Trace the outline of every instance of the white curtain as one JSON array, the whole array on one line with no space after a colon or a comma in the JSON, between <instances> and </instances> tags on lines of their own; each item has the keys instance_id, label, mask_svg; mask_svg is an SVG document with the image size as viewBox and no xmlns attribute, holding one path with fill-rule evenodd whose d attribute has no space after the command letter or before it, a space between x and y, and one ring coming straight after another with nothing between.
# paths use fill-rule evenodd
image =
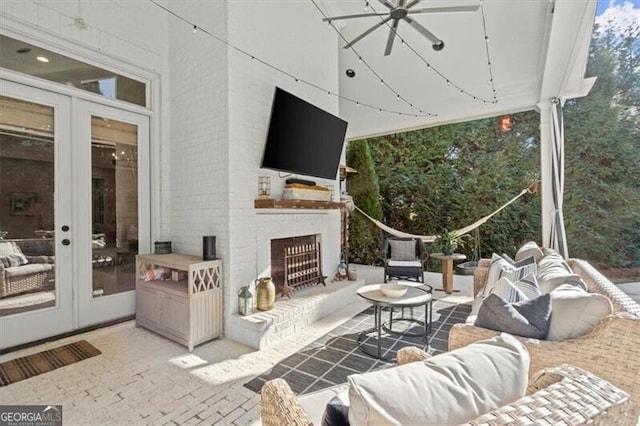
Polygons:
<instances>
[{"instance_id":1,"label":"white curtain","mask_svg":"<svg viewBox=\"0 0 640 426\"><path fill-rule=\"evenodd\" d=\"M545 245L555 250L566 259L569 257L564 224L563 213L564 173L564 129L562 105L560 99L553 99L551 106L551 129L550 152L551 156L550 161L550 176L546 177L550 179L551 200L553 204L551 210L550 231Z\"/></svg>"}]
</instances>

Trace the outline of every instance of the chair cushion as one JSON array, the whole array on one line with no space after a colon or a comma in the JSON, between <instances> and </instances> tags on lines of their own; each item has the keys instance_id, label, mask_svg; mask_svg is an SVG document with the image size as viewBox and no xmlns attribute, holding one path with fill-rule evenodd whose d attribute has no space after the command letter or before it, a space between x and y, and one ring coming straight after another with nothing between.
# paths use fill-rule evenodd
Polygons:
<instances>
[{"instance_id":1,"label":"chair cushion","mask_svg":"<svg viewBox=\"0 0 640 426\"><path fill-rule=\"evenodd\" d=\"M538 262L544 257L544 253L537 244L537 243L533 241L529 241L520 247L517 252L515 256L515 261L517 262L522 260L528 257L533 256L535 261Z\"/></svg>"},{"instance_id":2,"label":"chair cushion","mask_svg":"<svg viewBox=\"0 0 640 426\"><path fill-rule=\"evenodd\" d=\"M407 267L421 267L422 265L420 261L413 260L409 261L388 260L387 264L388 266Z\"/></svg>"},{"instance_id":3,"label":"chair cushion","mask_svg":"<svg viewBox=\"0 0 640 426\"><path fill-rule=\"evenodd\" d=\"M477 317L475 321L475 325L490 329L509 333L525 337L540 339L545 339L549 331L551 313L551 296L548 294L542 295L536 298L515 303L511 303L493 292L484 301L480 307Z\"/></svg>"},{"instance_id":4,"label":"chair cushion","mask_svg":"<svg viewBox=\"0 0 640 426\"><path fill-rule=\"evenodd\" d=\"M417 259L416 252L416 242L413 240L401 241L403 240L389 240L390 249L390 258L396 261L413 261Z\"/></svg>"},{"instance_id":5,"label":"chair cushion","mask_svg":"<svg viewBox=\"0 0 640 426\"><path fill-rule=\"evenodd\" d=\"M561 255L553 252L541 259L538 264L536 277L543 293L549 293L559 286L566 283L573 283L581 287L586 291L587 287L582 280L579 275L573 273L570 267Z\"/></svg>"},{"instance_id":6,"label":"chair cushion","mask_svg":"<svg viewBox=\"0 0 640 426\"><path fill-rule=\"evenodd\" d=\"M0 256L0 265L6 268L14 267L19 266L26 265L28 262L27 258L21 253L7 254L9 255Z\"/></svg>"},{"instance_id":7,"label":"chair cushion","mask_svg":"<svg viewBox=\"0 0 640 426\"><path fill-rule=\"evenodd\" d=\"M524 345L511 335L502 334L491 339L477 342L456 350L436 356L422 362L416 362L378 371L349 376L349 420L352 425L377 424L384 425L411 425L460 424L524 396L528 382L529 355Z\"/></svg>"},{"instance_id":8,"label":"chair cushion","mask_svg":"<svg viewBox=\"0 0 640 426\"><path fill-rule=\"evenodd\" d=\"M20 266L7 268L5 270L5 275L8 277L15 277L38 273L47 272L53 270L54 265L50 264L28 264Z\"/></svg>"},{"instance_id":9,"label":"chair cushion","mask_svg":"<svg viewBox=\"0 0 640 426\"><path fill-rule=\"evenodd\" d=\"M551 298L552 312L549 330L547 337L548 340L557 340L561 341L579 337L590 332L602 319L613 312L613 307L611 302L606 296L595 293L589 293L581 288L571 284L565 284L558 287L550 293Z\"/></svg>"}]
</instances>

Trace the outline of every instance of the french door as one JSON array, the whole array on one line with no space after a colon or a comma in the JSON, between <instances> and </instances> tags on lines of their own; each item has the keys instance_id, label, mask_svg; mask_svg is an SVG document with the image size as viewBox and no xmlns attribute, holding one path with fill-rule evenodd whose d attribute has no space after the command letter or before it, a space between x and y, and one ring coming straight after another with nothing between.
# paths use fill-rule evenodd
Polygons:
<instances>
[{"instance_id":1,"label":"french door","mask_svg":"<svg viewBox=\"0 0 640 426\"><path fill-rule=\"evenodd\" d=\"M0 79L0 260L2 264L0 280L0 350L99 323L132 315L135 311L135 255L140 251L148 252L150 247L149 192L149 124L147 116Z\"/></svg>"}]
</instances>

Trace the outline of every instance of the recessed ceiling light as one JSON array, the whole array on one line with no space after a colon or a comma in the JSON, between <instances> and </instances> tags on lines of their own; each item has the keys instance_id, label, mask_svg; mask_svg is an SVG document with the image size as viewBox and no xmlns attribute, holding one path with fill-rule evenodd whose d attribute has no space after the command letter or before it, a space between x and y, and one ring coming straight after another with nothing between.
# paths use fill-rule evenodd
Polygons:
<instances>
[{"instance_id":1,"label":"recessed ceiling light","mask_svg":"<svg viewBox=\"0 0 640 426\"><path fill-rule=\"evenodd\" d=\"M50 62L48 61L50 60L46 57L42 56L38 56L36 59L41 62L46 63Z\"/></svg>"}]
</instances>

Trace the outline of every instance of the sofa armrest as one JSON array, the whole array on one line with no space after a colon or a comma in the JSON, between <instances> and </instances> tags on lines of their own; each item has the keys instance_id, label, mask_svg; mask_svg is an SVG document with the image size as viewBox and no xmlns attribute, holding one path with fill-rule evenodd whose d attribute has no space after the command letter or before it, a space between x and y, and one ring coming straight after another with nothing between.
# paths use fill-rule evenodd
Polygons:
<instances>
[{"instance_id":1,"label":"sofa armrest","mask_svg":"<svg viewBox=\"0 0 640 426\"><path fill-rule=\"evenodd\" d=\"M479 292L484 286L486 282L488 276L489 268L491 264L491 259L480 259L477 267L474 272L473 287L473 293L474 299Z\"/></svg>"},{"instance_id":2,"label":"sofa armrest","mask_svg":"<svg viewBox=\"0 0 640 426\"><path fill-rule=\"evenodd\" d=\"M526 338L516 336L527 348L530 354L530 377L539 370L565 363L569 363L589 371L629 393L639 415L640 414L640 320L627 313L616 313L606 317L589 333L581 337L564 341L551 341ZM449 351L473 342L493 337L499 332L465 324L456 324L451 329L449 335Z\"/></svg>"},{"instance_id":3,"label":"sofa armrest","mask_svg":"<svg viewBox=\"0 0 640 426\"><path fill-rule=\"evenodd\" d=\"M261 391L261 421L264 426L280 426L284 425L291 426L305 426L313 424L308 416L285 380L279 378L268 381L264 384Z\"/></svg>"},{"instance_id":4,"label":"sofa armrest","mask_svg":"<svg viewBox=\"0 0 640 426\"><path fill-rule=\"evenodd\" d=\"M614 385L591 373L573 366L566 364L545 370L535 377L551 376L552 380L544 380L545 384L541 389L512 403L485 414L470 422L469 425L505 424L577 424L592 422L599 424L614 424L619 425L634 424L629 394L619 389Z\"/></svg>"},{"instance_id":5,"label":"sofa armrest","mask_svg":"<svg viewBox=\"0 0 640 426\"><path fill-rule=\"evenodd\" d=\"M397 353L397 363L400 365L407 364L413 362L419 361L423 361L431 357L431 355L415 346L410 346L401 348Z\"/></svg>"}]
</instances>

